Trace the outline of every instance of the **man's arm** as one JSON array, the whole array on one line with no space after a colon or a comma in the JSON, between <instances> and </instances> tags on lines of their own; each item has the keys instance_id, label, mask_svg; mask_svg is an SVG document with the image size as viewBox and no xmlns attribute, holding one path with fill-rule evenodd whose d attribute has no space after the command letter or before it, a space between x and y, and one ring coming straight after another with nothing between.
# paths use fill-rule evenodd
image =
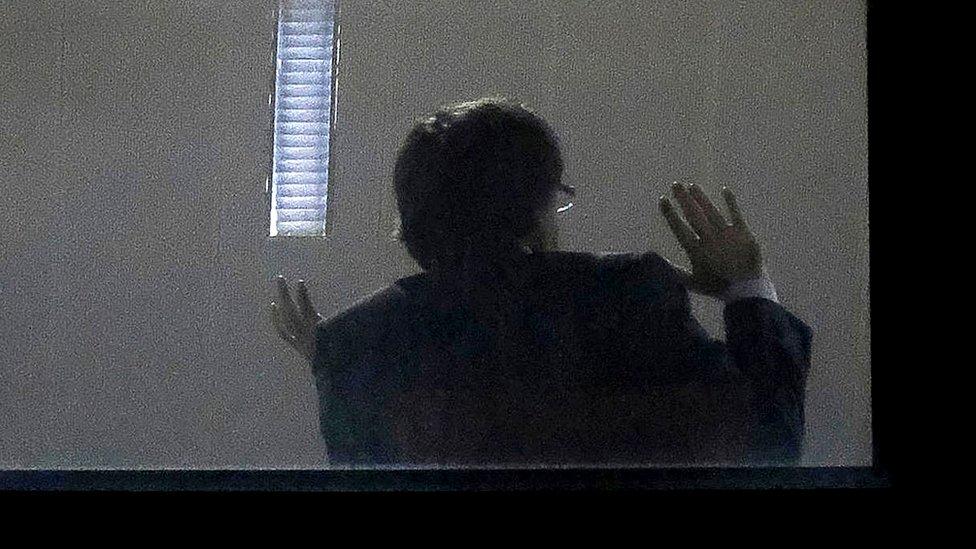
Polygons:
<instances>
[{"instance_id":1,"label":"man's arm","mask_svg":"<svg viewBox=\"0 0 976 549\"><path fill-rule=\"evenodd\" d=\"M737 300L729 303L724 308L726 344L733 365L747 377L750 388L751 406L755 413L755 430L750 461L765 461L795 463L801 458L805 424L804 404L807 374L810 367L810 345L812 337L809 327L777 303L757 297Z\"/></svg>"},{"instance_id":2,"label":"man's arm","mask_svg":"<svg viewBox=\"0 0 976 549\"><path fill-rule=\"evenodd\" d=\"M712 425L711 431L724 433L726 442L716 439L715 444L733 443L740 436L739 450L732 453L751 463L794 464L801 458L804 436L804 408L806 380L810 365L811 331L807 325L775 301L757 296L747 296L727 301L724 308L725 342L713 339L693 316L687 290L680 287L674 277L671 295L662 309L657 332L668 344L675 372L685 379L701 404L700 415L695 420ZM721 455L726 449L715 449Z\"/></svg>"},{"instance_id":3,"label":"man's arm","mask_svg":"<svg viewBox=\"0 0 976 549\"><path fill-rule=\"evenodd\" d=\"M395 461L395 454L388 429L389 413L383 406L386 383L379 379L375 360L371 359L369 333L376 333L363 325L364 319L347 313L319 322L315 334L315 352L311 365L319 400L320 430L326 445L330 465L367 465L388 464Z\"/></svg>"},{"instance_id":4,"label":"man's arm","mask_svg":"<svg viewBox=\"0 0 976 549\"><path fill-rule=\"evenodd\" d=\"M764 268L756 239L746 224L731 192L726 188L724 193L731 213L732 223L726 222L724 217L698 187L692 186L690 190L676 184L672 189L686 219L682 219L668 201L662 197L661 209L692 263L692 271L685 271L664 260L676 288L664 315L664 331L676 330L669 335L685 363L679 366L721 382L714 387L716 391L741 391L740 400L746 400L749 415L746 457L751 462L795 463L801 455L804 430L804 407L806 377L810 364L811 331L804 323L780 305L774 288ZM691 313L690 302L686 288L723 300L726 343L712 340Z\"/></svg>"},{"instance_id":5,"label":"man's arm","mask_svg":"<svg viewBox=\"0 0 976 549\"><path fill-rule=\"evenodd\" d=\"M319 398L319 414L320 430L324 438L329 464L366 464L377 463L388 459L389 450L380 446L381 437L376 436L377 422L363 421L375 414L369 403L363 401L366 384L362 377L369 371L365 368L349 367L355 356L347 343L357 339L358 323L354 321L342 321L335 317L326 319L317 313L311 300L304 280L298 280L297 301L292 298L285 277L278 275L273 282L277 293L277 300L271 302L271 321L279 337L302 356L310 365Z\"/></svg>"},{"instance_id":6,"label":"man's arm","mask_svg":"<svg viewBox=\"0 0 976 549\"><path fill-rule=\"evenodd\" d=\"M753 407L757 412L758 431L756 445L762 451L754 459L766 457L775 461L797 461L801 454L804 430L804 407L806 380L810 365L811 330L807 325L780 305L774 285L766 272L762 278L733 283L720 298L726 303L723 313L725 324L727 346L734 362L749 378L753 386Z\"/></svg>"}]
</instances>

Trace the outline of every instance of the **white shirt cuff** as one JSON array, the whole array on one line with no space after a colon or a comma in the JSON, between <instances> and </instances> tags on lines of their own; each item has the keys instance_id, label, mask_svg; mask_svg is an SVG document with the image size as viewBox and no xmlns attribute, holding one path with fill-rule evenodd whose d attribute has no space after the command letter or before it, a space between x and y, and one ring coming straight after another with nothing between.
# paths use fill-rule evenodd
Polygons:
<instances>
[{"instance_id":1,"label":"white shirt cuff","mask_svg":"<svg viewBox=\"0 0 976 549\"><path fill-rule=\"evenodd\" d=\"M736 300L757 297L764 298L779 303L775 288L771 280L767 275L763 277L731 283L722 296L722 300L728 304Z\"/></svg>"}]
</instances>

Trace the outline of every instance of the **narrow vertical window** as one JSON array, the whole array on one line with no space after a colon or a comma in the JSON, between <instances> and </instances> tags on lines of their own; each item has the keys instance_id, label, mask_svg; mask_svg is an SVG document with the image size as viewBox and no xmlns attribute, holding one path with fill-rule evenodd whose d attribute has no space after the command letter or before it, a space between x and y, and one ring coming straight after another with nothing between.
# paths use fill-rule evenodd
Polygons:
<instances>
[{"instance_id":1,"label":"narrow vertical window","mask_svg":"<svg viewBox=\"0 0 976 549\"><path fill-rule=\"evenodd\" d=\"M338 27L335 21L335 0L278 0L275 88L273 95L273 154L270 195L270 236L324 236L328 201L330 135L335 109L334 78L338 47Z\"/></svg>"}]
</instances>

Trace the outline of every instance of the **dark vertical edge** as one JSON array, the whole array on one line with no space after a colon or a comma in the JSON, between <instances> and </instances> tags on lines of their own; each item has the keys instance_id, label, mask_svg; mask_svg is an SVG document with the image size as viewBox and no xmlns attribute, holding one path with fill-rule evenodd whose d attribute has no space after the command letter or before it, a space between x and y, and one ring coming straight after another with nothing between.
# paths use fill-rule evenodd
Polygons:
<instances>
[{"instance_id":1,"label":"dark vertical edge","mask_svg":"<svg viewBox=\"0 0 976 549\"><path fill-rule=\"evenodd\" d=\"M879 147L880 128L878 107L879 69L883 69L883 29L878 10L878 3L873 0L867 0L865 4L865 40L867 68L867 92L866 96L868 119L868 217L869 231L868 236L869 258L869 307L871 319L869 326L870 340L869 351L871 359L871 378L872 468L875 475L894 486L896 480L891 460L891 442L887 428L891 420L885 389L888 380L886 368L874 368L881 361L876 358L880 348L876 343L882 332L876 329L877 320L881 317L878 310L877 284L871 280L879 262L879 241L871 236L882 231L877 209L876 193L872 192L872 184L881 169L877 161L884 146Z\"/></svg>"},{"instance_id":2,"label":"dark vertical edge","mask_svg":"<svg viewBox=\"0 0 976 549\"><path fill-rule=\"evenodd\" d=\"M328 172L326 192L326 204L323 237L331 234L335 224L335 209L333 208L335 192L334 178L335 154L333 154L335 141L338 102L337 97L339 73L339 61L340 31L341 27L340 18L340 10L341 4L340 0L336 0L333 4L333 26L330 99L330 120L328 146Z\"/></svg>"},{"instance_id":3,"label":"dark vertical edge","mask_svg":"<svg viewBox=\"0 0 976 549\"><path fill-rule=\"evenodd\" d=\"M277 66L278 42L278 21L280 14L279 0L271 0L272 4L271 12L272 40L270 82L268 87L270 100L268 115L269 119L268 126L268 141L269 145L268 166L266 173L265 190L266 198L265 227L270 227L271 214L274 207L273 201L272 182L274 165L275 143L275 120L276 98Z\"/></svg>"}]
</instances>

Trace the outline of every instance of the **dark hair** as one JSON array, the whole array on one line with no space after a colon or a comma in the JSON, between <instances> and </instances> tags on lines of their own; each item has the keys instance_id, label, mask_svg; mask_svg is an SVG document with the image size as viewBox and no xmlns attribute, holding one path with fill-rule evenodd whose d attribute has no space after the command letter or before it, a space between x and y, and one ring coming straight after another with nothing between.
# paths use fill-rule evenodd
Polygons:
<instances>
[{"instance_id":1,"label":"dark hair","mask_svg":"<svg viewBox=\"0 0 976 549\"><path fill-rule=\"evenodd\" d=\"M443 107L415 124L400 148L394 170L394 187L401 220L399 235L413 258L425 269L458 267L472 251L483 257L497 257L518 248L518 243L538 226L539 216L557 190L571 190L560 183L563 167L557 136L546 123L523 104L503 98L484 98Z\"/></svg>"}]
</instances>

